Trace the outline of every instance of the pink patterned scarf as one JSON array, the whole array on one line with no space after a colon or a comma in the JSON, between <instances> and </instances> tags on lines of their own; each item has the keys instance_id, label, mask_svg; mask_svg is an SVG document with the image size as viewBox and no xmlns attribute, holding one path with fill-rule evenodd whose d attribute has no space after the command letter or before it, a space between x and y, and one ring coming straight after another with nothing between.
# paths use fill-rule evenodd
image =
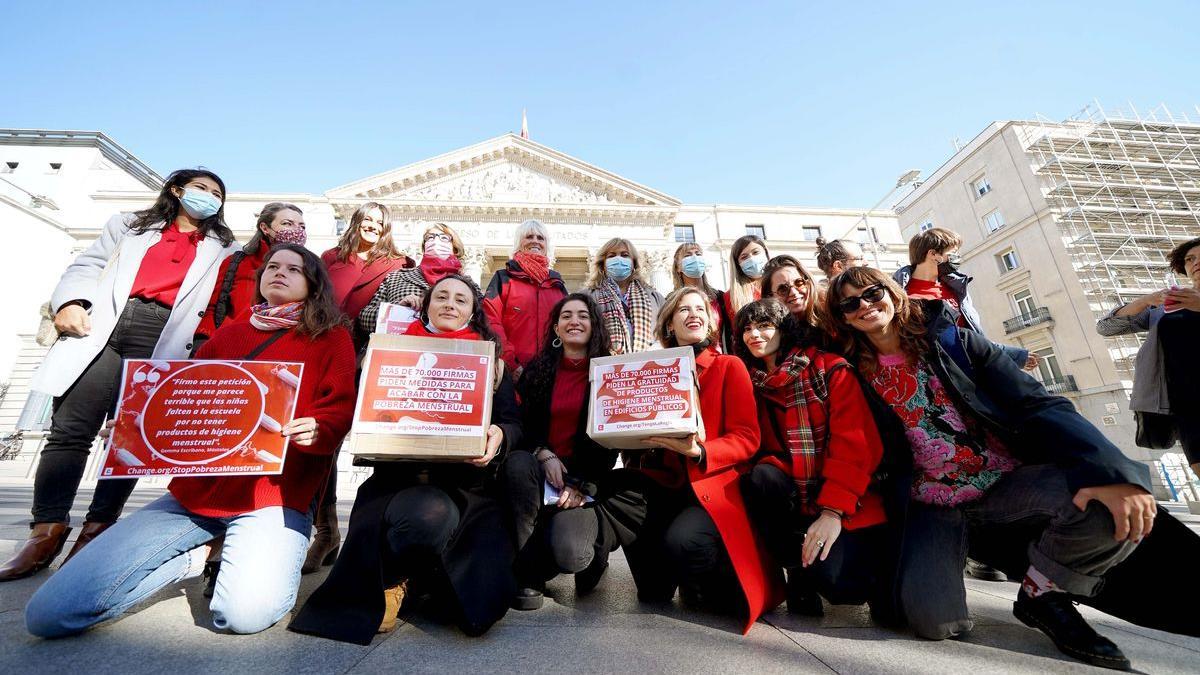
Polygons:
<instances>
[{"instance_id":1,"label":"pink patterned scarf","mask_svg":"<svg viewBox=\"0 0 1200 675\"><path fill-rule=\"evenodd\" d=\"M298 324L304 307L304 301L299 301L272 306L267 303L253 305L251 311L250 322L257 329L270 331L295 328Z\"/></svg>"}]
</instances>

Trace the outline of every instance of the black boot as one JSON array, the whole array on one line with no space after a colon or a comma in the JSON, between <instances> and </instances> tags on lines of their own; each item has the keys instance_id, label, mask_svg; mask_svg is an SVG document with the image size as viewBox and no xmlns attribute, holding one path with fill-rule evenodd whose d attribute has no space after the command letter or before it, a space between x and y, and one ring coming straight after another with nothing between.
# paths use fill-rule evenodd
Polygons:
<instances>
[{"instance_id":1,"label":"black boot","mask_svg":"<svg viewBox=\"0 0 1200 675\"><path fill-rule=\"evenodd\" d=\"M1069 595L1062 592L1049 592L1035 598L1031 597L1022 588L1014 605L1013 613L1020 621L1045 633L1063 653L1090 664L1105 668L1128 671L1132 668L1130 662L1115 644L1095 631L1079 613Z\"/></svg>"},{"instance_id":2,"label":"black boot","mask_svg":"<svg viewBox=\"0 0 1200 675\"><path fill-rule=\"evenodd\" d=\"M977 579L988 581L1007 581L1007 575L1000 570L984 563L968 558L966 562L965 569L966 574Z\"/></svg>"},{"instance_id":3,"label":"black boot","mask_svg":"<svg viewBox=\"0 0 1200 675\"><path fill-rule=\"evenodd\" d=\"M524 611L530 611L539 609L543 606L544 600L544 594L540 589L531 587L525 587L519 589L514 597L511 605L513 609Z\"/></svg>"},{"instance_id":4,"label":"black boot","mask_svg":"<svg viewBox=\"0 0 1200 675\"><path fill-rule=\"evenodd\" d=\"M788 613L797 615L813 617L824 617L823 603L819 595L807 580L803 571L797 568L788 568L787 573L786 598Z\"/></svg>"},{"instance_id":5,"label":"black boot","mask_svg":"<svg viewBox=\"0 0 1200 675\"><path fill-rule=\"evenodd\" d=\"M608 567L608 563L606 559L596 556L588 567L574 575L576 596L581 597L590 594L596 587L600 581Z\"/></svg>"}]
</instances>

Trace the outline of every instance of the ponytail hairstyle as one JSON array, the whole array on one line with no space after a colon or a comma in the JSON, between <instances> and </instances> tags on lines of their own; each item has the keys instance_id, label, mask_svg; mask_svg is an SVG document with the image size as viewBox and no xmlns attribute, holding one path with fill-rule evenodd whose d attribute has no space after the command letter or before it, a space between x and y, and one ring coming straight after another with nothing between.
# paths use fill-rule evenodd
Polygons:
<instances>
[{"instance_id":1,"label":"ponytail hairstyle","mask_svg":"<svg viewBox=\"0 0 1200 675\"><path fill-rule=\"evenodd\" d=\"M866 335L850 325L846 318L837 307L838 303L846 297L845 287L849 285L862 289L877 285L883 285L895 308L891 326L899 334L901 347L910 363L916 363L928 350L924 312L919 304L909 299L907 295L890 276L874 268L860 266L848 268L831 280L826 297L828 312L835 326L842 353L866 375L871 375L878 369L878 354L873 344Z\"/></svg>"},{"instance_id":2,"label":"ponytail hairstyle","mask_svg":"<svg viewBox=\"0 0 1200 675\"><path fill-rule=\"evenodd\" d=\"M243 247L243 251L250 255L257 254L261 246L265 245L270 246L272 242L268 241L263 231L262 226L269 228L274 222L276 215L282 210L291 210L303 215L303 211L294 204L282 202L271 202L264 206L261 212L256 215L256 232L249 242Z\"/></svg>"},{"instance_id":3,"label":"ponytail hairstyle","mask_svg":"<svg viewBox=\"0 0 1200 675\"><path fill-rule=\"evenodd\" d=\"M295 330L314 338L338 326L346 325L347 321L343 313L333 300L333 286L323 263L317 255L305 247L297 244L285 243L273 246L268 252L255 276L255 303L260 304L266 301L261 292L261 284L262 278L272 258L282 251L290 251L299 254L303 261L303 272L308 288L300 321Z\"/></svg>"},{"instance_id":4,"label":"ponytail hairstyle","mask_svg":"<svg viewBox=\"0 0 1200 675\"><path fill-rule=\"evenodd\" d=\"M847 262L853 259L863 259L861 247L852 241L837 239L828 242L822 237L818 237L815 242L817 249L816 264L829 279L834 276L833 269L834 263L843 263L843 268L848 267Z\"/></svg>"},{"instance_id":5,"label":"ponytail hairstyle","mask_svg":"<svg viewBox=\"0 0 1200 675\"><path fill-rule=\"evenodd\" d=\"M339 262L345 262L357 254L362 241L359 229L366 215L375 210L380 211L382 220L379 237L368 252L365 263L369 265L380 259L406 259L405 267L412 267L415 263L396 248L392 235L390 208L377 202L367 202L358 207L351 217L349 225L338 242L336 258Z\"/></svg>"},{"instance_id":6,"label":"ponytail hairstyle","mask_svg":"<svg viewBox=\"0 0 1200 675\"><path fill-rule=\"evenodd\" d=\"M172 188L184 189L194 178L203 177L213 180L220 188L222 205L215 214L198 223L198 231L206 237L212 236L218 239L224 247L236 241L234 235L224 220L224 207L227 196L225 183L214 173L204 168L175 170L167 177L154 203L149 207L134 213L134 218L128 227L132 232L141 233L152 230L160 231L174 223L178 216L182 207L178 197L171 192Z\"/></svg>"}]
</instances>

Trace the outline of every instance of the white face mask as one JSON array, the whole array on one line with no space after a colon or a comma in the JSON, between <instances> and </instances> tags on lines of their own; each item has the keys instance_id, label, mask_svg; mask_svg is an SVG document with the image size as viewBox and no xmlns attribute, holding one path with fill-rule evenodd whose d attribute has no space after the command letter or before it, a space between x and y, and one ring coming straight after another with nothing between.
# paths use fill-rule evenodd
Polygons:
<instances>
[{"instance_id":1,"label":"white face mask","mask_svg":"<svg viewBox=\"0 0 1200 675\"><path fill-rule=\"evenodd\" d=\"M424 254L440 259L448 259L453 253L453 246L451 242L444 241L439 238L432 238L424 244Z\"/></svg>"}]
</instances>

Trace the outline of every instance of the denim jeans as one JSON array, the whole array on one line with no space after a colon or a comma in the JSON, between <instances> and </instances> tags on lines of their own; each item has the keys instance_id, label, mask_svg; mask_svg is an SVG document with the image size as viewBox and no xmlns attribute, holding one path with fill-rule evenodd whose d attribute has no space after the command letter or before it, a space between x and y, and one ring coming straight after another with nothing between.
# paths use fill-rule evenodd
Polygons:
<instances>
[{"instance_id":1,"label":"denim jeans","mask_svg":"<svg viewBox=\"0 0 1200 675\"><path fill-rule=\"evenodd\" d=\"M52 638L77 634L98 623L114 618L164 587L201 573L205 560L204 544L223 534L225 538L220 569L211 606L214 627L236 633L255 633L270 627L292 609L295 602L311 526L311 516L278 505L226 518L205 517L190 512L168 493L112 526L48 579L31 598L24 612L28 631L38 637Z\"/></svg>"},{"instance_id":2,"label":"denim jeans","mask_svg":"<svg viewBox=\"0 0 1200 675\"><path fill-rule=\"evenodd\" d=\"M1105 572L1124 560L1134 549L1134 542L1114 540L1115 524L1107 509L1093 500L1083 512L1074 505L1063 471L1052 465L1029 465L1018 468L993 485L981 499L954 508L910 503L900 563L900 602L910 626L923 638L942 639L969 631L973 626L967 611L963 571L971 537L1006 538L1016 532L1041 531L1032 542L1014 536L1011 546L1027 546L1026 554L1031 565L1068 593L1089 598L1099 592Z\"/></svg>"}]
</instances>

